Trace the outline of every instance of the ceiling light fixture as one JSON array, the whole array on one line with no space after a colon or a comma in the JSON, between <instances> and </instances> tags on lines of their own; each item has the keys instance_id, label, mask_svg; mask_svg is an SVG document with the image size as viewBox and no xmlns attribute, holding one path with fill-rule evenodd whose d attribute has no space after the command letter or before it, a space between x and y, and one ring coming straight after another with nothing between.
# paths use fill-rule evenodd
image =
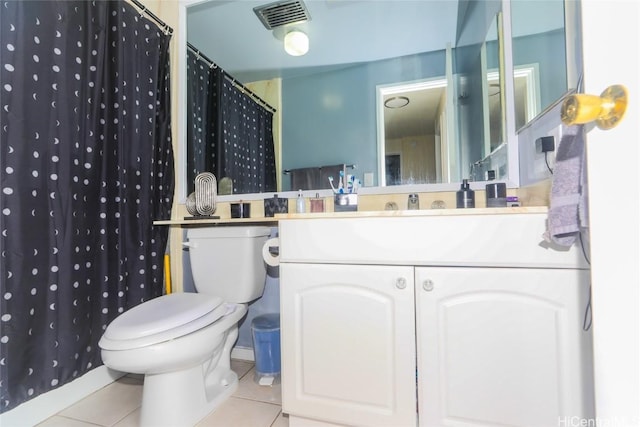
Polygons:
<instances>
[{"instance_id":1,"label":"ceiling light fixture","mask_svg":"<svg viewBox=\"0 0 640 427\"><path fill-rule=\"evenodd\" d=\"M303 32L299 30L294 30L287 33L284 38L284 48L287 53L292 56L301 56L307 53L309 49L309 39L307 35Z\"/></svg>"},{"instance_id":2,"label":"ceiling light fixture","mask_svg":"<svg viewBox=\"0 0 640 427\"><path fill-rule=\"evenodd\" d=\"M408 97L402 96L398 96L396 97L392 97L388 99L384 102L385 107L388 108L400 108L404 107L409 104L410 101Z\"/></svg>"}]
</instances>

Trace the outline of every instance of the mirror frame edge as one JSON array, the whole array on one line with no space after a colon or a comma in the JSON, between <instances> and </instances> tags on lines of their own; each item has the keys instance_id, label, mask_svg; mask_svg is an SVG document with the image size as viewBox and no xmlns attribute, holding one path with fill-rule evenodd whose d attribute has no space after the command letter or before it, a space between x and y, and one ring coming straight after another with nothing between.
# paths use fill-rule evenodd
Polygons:
<instances>
[{"instance_id":1,"label":"mirror frame edge","mask_svg":"<svg viewBox=\"0 0 640 427\"><path fill-rule=\"evenodd\" d=\"M502 81L504 85L504 94L505 99L504 108L504 124L505 128L504 133L507 146L507 155L508 173L507 186L510 188L519 188L520 184L519 141L515 124L515 90L512 42L511 9L511 0L502 0L501 27L502 50L500 58L505 77Z\"/></svg>"}]
</instances>

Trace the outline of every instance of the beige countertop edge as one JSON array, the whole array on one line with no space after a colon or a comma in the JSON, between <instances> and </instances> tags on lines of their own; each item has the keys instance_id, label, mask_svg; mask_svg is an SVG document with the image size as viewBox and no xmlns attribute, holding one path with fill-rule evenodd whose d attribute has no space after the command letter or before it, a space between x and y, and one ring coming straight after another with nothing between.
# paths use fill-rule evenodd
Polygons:
<instances>
[{"instance_id":1,"label":"beige countertop edge","mask_svg":"<svg viewBox=\"0 0 640 427\"><path fill-rule=\"evenodd\" d=\"M365 218L388 217L400 217L404 218L411 217L450 216L481 215L533 214L548 213L548 208L544 206L535 207L530 206L528 207L482 208L464 209L436 209L414 210L382 211L331 212L319 213L300 213L276 214L275 218L278 220L299 219L317 219L340 218Z\"/></svg>"},{"instance_id":2,"label":"beige countertop edge","mask_svg":"<svg viewBox=\"0 0 640 427\"><path fill-rule=\"evenodd\" d=\"M404 218L411 217L450 216L479 215L536 214L548 212L548 207L544 206L528 206L526 207L490 208L458 209L435 209L421 210L375 211L335 212L313 213L298 213L278 214L274 217L250 218L229 218L194 220L164 220L154 221L154 225L182 225L223 224L229 225L238 224L253 224L276 223L280 220L301 219L358 218L400 217Z\"/></svg>"},{"instance_id":3,"label":"beige countertop edge","mask_svg":"<svg viewBox=\"0 0 640 427\"><path fill-rule=\"evenodd\" d=\"M263 217L259 218L231 218L209 219L187 220L182 219L168 220L157 220L152 223L155 225L179 225L181 226L196 225L194 226L206 224L212 225L219 224L231 225L234 224L266 224L270 223L277 224L277 219L270 217Z\"/></svg>"}]
</instances>

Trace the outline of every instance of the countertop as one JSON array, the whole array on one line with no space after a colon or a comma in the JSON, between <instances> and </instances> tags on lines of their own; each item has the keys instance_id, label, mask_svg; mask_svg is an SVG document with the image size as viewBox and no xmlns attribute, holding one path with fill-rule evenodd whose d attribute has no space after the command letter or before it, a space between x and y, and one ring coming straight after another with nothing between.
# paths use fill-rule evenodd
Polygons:
<instances>
[{"instance_id":1,"label":"countertop","mask_svg":"<svg viewBox=\"0 0 640 427\"><path fill-rule=\"evenodd\" d=\"M261 217L259 218L230 218L208 219L185 219L163 220L157 220L152 223L156 225L185 226L194 225L192 226L205 225L215 225L222 224L226 225L243 224L277 224L277 218L269 217Z\"/></svg>"},{"instance_id":2,"label":"countertop","mask_svg":"<svg viewBox=\"0 0 640 427\"><path fill-rule=\"evenodd\" d=\"M182 219L154 221L154 225L187 226L209 225L262 224L276 224L281 220L345 218L375 218L448 216L481 215L499 215L547 213L549 209L545 206L528 206L526 207L484 208L462 209L440 209L368 211L342 212L307 213L298 213L278 214L274 217L246 218L231 218L188 220Z\"/></svg>"},{"instance_id":3,"label":"countertop","mask_svg":"<svg viewBox=\"0 0 640 427\"><path fill-rule=\"evenodd\" d=\"M368 218L391 217L412 217L445 216L480 215L530 214L535 213L548 213L548 208L544 206L530 207L481 208L465 209L434 209L410 210L361 211L349 212L301 213L276 214L275 220L300 219L343 218Z\"/></svg>"}]
</instances>

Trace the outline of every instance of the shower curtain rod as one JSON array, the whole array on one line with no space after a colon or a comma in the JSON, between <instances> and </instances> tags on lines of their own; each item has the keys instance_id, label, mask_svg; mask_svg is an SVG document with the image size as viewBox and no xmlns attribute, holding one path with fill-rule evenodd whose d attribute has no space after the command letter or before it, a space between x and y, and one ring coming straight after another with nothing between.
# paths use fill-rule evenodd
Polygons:
<instances>
[{"instance_id":1,"label":"shower curtain rod","mask_svg":"<svg viewBox=\"0 0 640 427\"><path fill-rule=\"evenodd\" d=\"M220 67L214 62L209 58L192 45L191 43L187 42L187 47L201 59L208 64L210 68L220 68L226 78L238 89L244 93L245 92L261 105L269 110L274 114L277 110L249 89L239 82L232 76L226 71Z\"/></svg>"},{"instance_id":2,"label":"shower curtain rod","mask_svg":"<svg viewBox=\"0 0 640 427\"><path fill-rule=\"evenodd\" d=\"M345 164L345 167L348 168L352 169L356 169L357 166L354 164ZM283 171L283 174L289 174L294 170L292 169L287 169ZM323 168L323 166L319 166L316 168L321 169ZM301 169L305 169L307 168L303 168Z\"/></svg>"},{"instance_id":3,"label":"shower curtain rod","mask_svg":"<svg viewBox=\"0 0 640 427\"><path fill-rule=\"evenodd\" d=\"M165 32L170 35L173 33L173 29L149 10L141 3L137 0L128 0L140 9L143 10L139 13L142 15L147 15L162 27Z\"/></svg>"}]
</instances>

